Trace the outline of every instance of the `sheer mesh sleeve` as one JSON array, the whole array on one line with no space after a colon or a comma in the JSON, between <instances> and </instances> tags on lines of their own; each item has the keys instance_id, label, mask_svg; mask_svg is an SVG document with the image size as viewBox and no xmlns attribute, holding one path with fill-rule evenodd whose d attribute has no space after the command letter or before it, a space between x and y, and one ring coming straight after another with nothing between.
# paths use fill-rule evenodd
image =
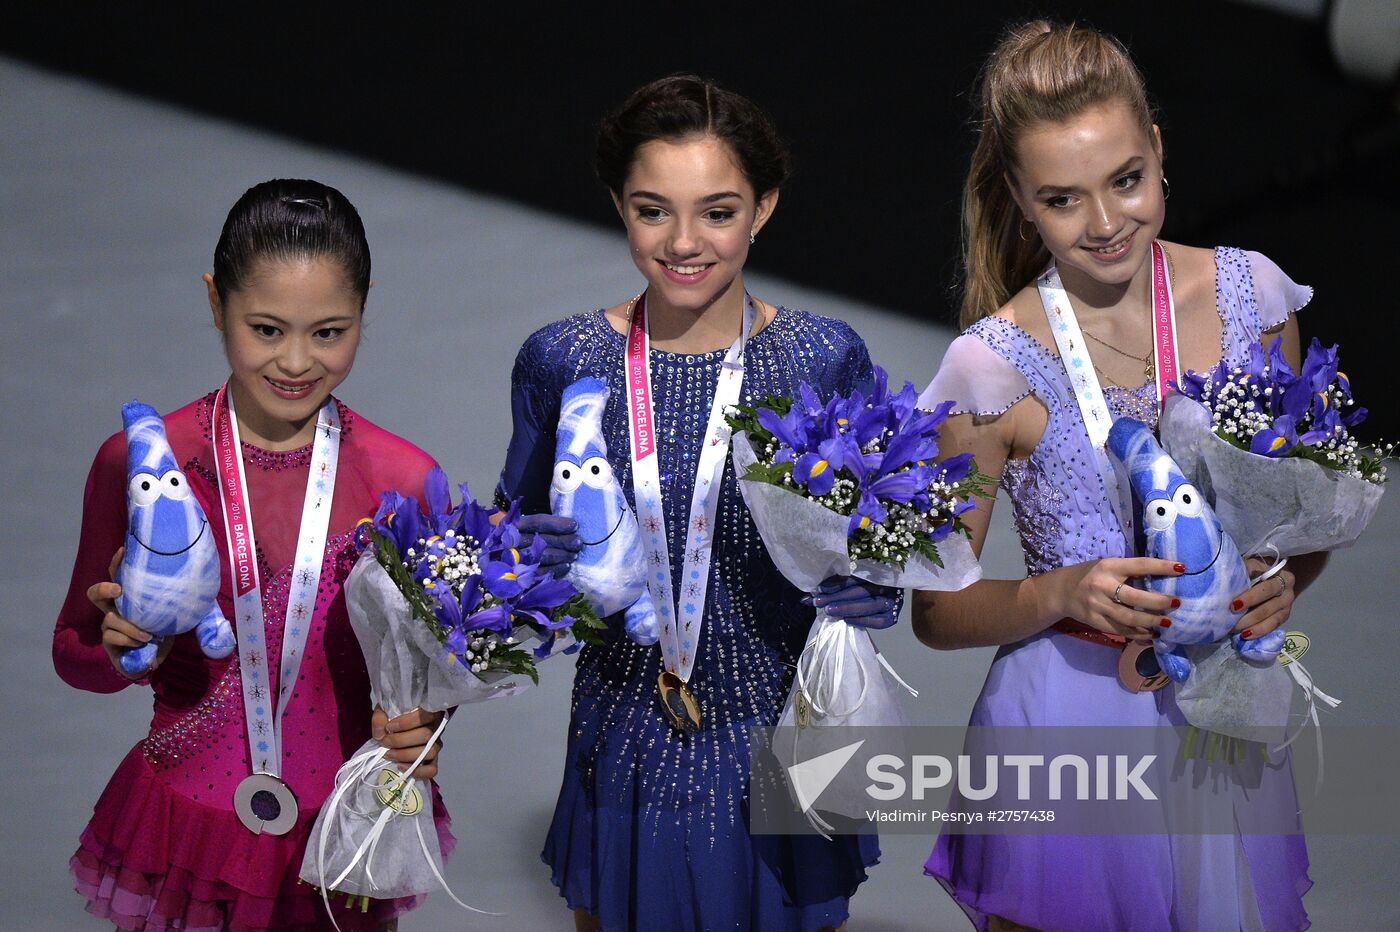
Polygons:
<instances>
[{"instance_id":1,"label":"sheer mesh sleeve","mask_svg":"<svg viewBox=\"0 0 1400 932\"><path fill-rule=\"evenodd\" d=\"M1310 286L1298 285L1271 260L1258 252L1249 251L1248 256L1256 301L1259 310L1261 329L1267 332L1286 321L1288 316L1306 306L1312 300L1313 290Z\"/></svg>"},{"instance_id":2,"label":"sheer mesh sleeve","mask_svg":"<svg viewBox=\"0 0 1400 932\"><path fill-rule=\"evenodd\" d=\"M1031 387L1026 377L1012 364L972 333L964 333L951 343L932 380L919 399L920 408L930 409L947 400L954 400L953 414L1000 415L1031 392Z\"/></svg>"}]
</instances>

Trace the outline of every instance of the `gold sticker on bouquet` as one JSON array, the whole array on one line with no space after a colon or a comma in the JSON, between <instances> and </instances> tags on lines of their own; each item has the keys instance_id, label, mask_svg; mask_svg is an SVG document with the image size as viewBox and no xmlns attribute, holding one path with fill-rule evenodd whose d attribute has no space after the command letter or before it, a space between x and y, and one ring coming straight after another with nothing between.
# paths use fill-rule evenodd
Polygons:
<instances>
[{"instance_id":1,"label":"gold sticker on bouquet","mask_svg":"<svg viewBox=\"0 0 1400 932\"><path fill-rule=\"evenodd\" d=\"M1280 662L1285 665L1300 659L1306 652L1310 645L1310 638L1305 634L1299 631L1288 631L1285 636L1285 641L1279 656Z\"/></svg>"},{"instance_id":2,"label":"gold sticker on bouquet","mask_svg":"<svg viewBox=\"0 0 1400 932\"><path fill-rule=\"evenodd\" d=\"M393 809L401 815L414 816L423 809L423 796L417 786L417 781L411 778L403 782L402 786L397 786L404 774L393 768L385 768L380 771L376 783L375 796L381 805L389 809Z\"/></svg>"}]
</instances>

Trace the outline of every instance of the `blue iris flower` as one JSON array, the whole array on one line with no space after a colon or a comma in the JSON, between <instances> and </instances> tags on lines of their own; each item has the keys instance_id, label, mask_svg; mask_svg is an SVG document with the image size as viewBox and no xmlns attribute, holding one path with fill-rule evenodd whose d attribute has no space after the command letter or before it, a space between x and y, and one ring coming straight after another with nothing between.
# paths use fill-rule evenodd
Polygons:
<instances>
[{"instance_id":1,"label":"blue iris flower","mask_svg":"<svg viewBox=\"0 0 1400 932\"><path fill-rule=\"evenodd\" d=\"M876 366L868 396L859 390L822 400L811 386L803 382L786 416L760 407L756 413L760 425L774 436L777 446L772 461L793 463L791 480L815 498L830 494L838 477L850 480L856 488L856 506L847 526L850 535L886 520L889 504L910 504L924 514L947 503L935 501L930 489L935 482L954 484L968 477L972 467L971 455L960 455L938 464L939 429L954 407L951 400L930 411L918 409L918 391L907 381L898 392L890 392L887 372ZM972 501L959 501L955 514L964 513Z\"/></svg>"},{"instance_id":2,"label":"blue iris flower","mask_svg":"<svg viewBox=\"0 0 1400 932\"><path fill-rule=\"evenodd\" d=\"M1250 451L1257 454L1273 458L1287 456L1300 441L1296 431L1296 419L1289 415L1282 415L1275 419L1272 426L1259 431L1255 434L1251 442Z\"/></svg>"},{"instance_id":3,"label":"blue iris flower","mask_svg":"<svg viewBox=\"0 0 1400 932\"><path fill-rule=\"evenodd\" d=\"M470 666L464 655L473 635L486 630L508 638L518 618L546 635L547 647L552 647L556 631L573 626L577 619L557 611L580 593L573 584L544 570L539 564L547 544L538 536L527 546L522 546L519 499L504 513L484 507L472 499L468 485L459 484L460 502L454 506L447 475L435 466L425 479L422 508L417 499L392 490L383 492L371 526L395 544L401 561L430 597L434 615L445 635L446 649ZM469 553L475 553L479 572L450 582L442 572L454 547L465 539Z\"/></svg>"}]
</instances>

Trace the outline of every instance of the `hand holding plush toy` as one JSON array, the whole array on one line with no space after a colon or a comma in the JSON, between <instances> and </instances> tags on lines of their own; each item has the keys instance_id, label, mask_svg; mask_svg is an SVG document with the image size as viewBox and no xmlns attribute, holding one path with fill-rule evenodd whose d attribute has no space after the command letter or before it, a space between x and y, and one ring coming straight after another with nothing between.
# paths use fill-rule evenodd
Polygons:
<instances>
[{"instance_id":1,"label":"hand holding plush toy","mask_svg":"<svg viewBox=\"0 0 1400 932\"><path fill-rule=\"evenodd\" d=\"M562 394L555 463L550 498L553 514L575 519L582 546L568 577L592 603L600 618L624 611L624 630L633 641L645 645L655 644L659 638L659 624L643 574L646 567L638 524L607 459L607 448L602 432L602 414L610 393L606 381L588 376L567 387Z\"/></svg>"},{"instance_id":2,"label":"hand holding plush toy","mask_svg":"<svg viewBox=\"0 0 1400 932\"><path fill-rule=\"evenodd\" d=\"M1150 429L1138 421L1124 417L1115 422L1108 435L1108 450L1132 486L1138 553L1186 565L1183 575L1147 577L1141 587L1181 599L1182 605L1172 611L1170 627L1164 628L1154 646L1161 668L1177 683L1188 679L1191 667L1180 646L1214 642L1231 633L1237 617L1229 604L1250 585L1247 570L1234 541L1225 532L1203 495L1187 481L1175 462L1157 442ZM1255 639L1233 638L1237 650L1248 660L1271 662L1283 646L1284 633L1281 629Z\"/></svg>"},{"instance_id":3,"label":"hand holding plush toy","mask_svg":"<svg viewBox=\"0 0 1400 932\"><path fill-rule=\"evenodd\" d=\"M236 647L232 629L216 603L220 582L220 566L216 543L206 518L170 448L163 420L153 408L134 400L122 407L128 451L128 527L125 550L114 580L122 586L116 602L117 613L154 637L141 647L128 649L120 658L120 667L129 676L138 676L150 669L161 639L195 629L203 652L216 660L227 656Z\"/></svg>"}]
</instances>

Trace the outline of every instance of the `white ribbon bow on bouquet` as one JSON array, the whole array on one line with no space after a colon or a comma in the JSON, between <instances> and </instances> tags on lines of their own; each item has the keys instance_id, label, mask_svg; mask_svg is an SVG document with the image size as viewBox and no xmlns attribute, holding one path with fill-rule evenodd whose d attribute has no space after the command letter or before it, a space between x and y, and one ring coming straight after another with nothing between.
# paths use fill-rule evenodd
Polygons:
<instances>
[{"instance_id":1,"label":"white ribbon bow on bouquet","mask_svg":"<svg viewBox=\"0 0 1400 932\"><path fill-rule=\"evenodd\" d=\"M467 905L450 889L443 875L430 794L412 785L414 771L447 726L446 714L410 769L398 774L386 760L387 750L373 740L367 742L337 771L334 791L316 818L299 877L320 888L328 906L331 892L386 900L425 894L441 887L460 907L482 915L499 915ZM474 674L448 653L427 625L417 618L371 550L364 551L344 584L349 619L363 650L373 699L392 718L414 708L433 712L514 695L531 685L526 677L499 672ZM527 649L540 637L524 624L514 629L515 645ZM565 632L555 640L550 654L561 652L574 640Z\"/></svg>"}]
</instances>

